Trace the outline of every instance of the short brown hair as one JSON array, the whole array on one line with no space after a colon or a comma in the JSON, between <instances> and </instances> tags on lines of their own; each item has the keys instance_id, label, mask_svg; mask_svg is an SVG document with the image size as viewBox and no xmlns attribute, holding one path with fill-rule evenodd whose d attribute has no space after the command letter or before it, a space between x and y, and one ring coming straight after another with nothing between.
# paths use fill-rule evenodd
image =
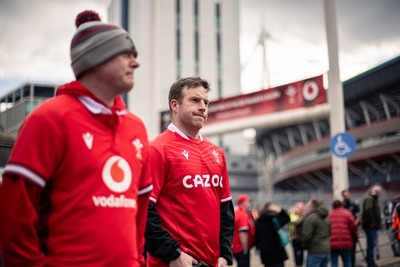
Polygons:
<instances>
[{"instance_id":1,"label":"short brown hair","mask_svg":"<svg viewBox=\"0 0 400 267\"><path fill-rule=\"evenodd\" d=\"M337 208L342 207L343 204L341 200L336 199L336 200L333 201L332 206L333 208Z\"/></svg>"},{"instance_id":2,"label":"short brown hair","mask_svg":"<svg viewBox=\"0 0 400 267\"><path fill-rule=\"evenodd\" d=\"M274 203L272 202L268 202L266 203L265 203L263 207L262 207L260 211L260 215L271 215L269 216L277 215L275 214L269 210L270 206Z\"/></svg>"},{"instance_id":3,"label":"short brown hair","mask_svg":"<svg viewBox=\"0 0 400 267\"><path fill-rule=\"evenodd\" d=\"M204 87L207 92L211 91L210 90L210 86L209 82L199 77L185 77L187 78L182 78L173 83L170 88L168 102L170 112L172 112L172 110L170 104L173 99L177 100L179 103L182 99L182 92L185 87L190 88L195 88L200 86Z\"/></svg>"}]
</instances>

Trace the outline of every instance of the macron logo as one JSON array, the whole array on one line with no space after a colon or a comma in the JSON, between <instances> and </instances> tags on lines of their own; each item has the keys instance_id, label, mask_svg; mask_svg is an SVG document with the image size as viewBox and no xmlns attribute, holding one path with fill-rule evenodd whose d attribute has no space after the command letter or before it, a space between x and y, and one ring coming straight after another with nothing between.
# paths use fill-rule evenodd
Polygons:
<instances>
[{"instance_id":1,"label":"macron logo","mask_svg":"<svg viewBox=\"0 0 400 267\"><path fill-rule=\"evenodd\" d=\"M181 153L184 155L187 160L188 160L189 154L189 152L185 150L184 149Z\"/></svg>"},{"instance_id":2,"label":"macron logo","mask_svg":"<svg viewBox=\"0 0 400 267\"><path fill-rule=\"evenodd\" d=\"M92 148L93 143L94 135L88 132L87 132L83 134L82 135L83 139L88 149L91 150Z\"/></svg>"}]
</instances>

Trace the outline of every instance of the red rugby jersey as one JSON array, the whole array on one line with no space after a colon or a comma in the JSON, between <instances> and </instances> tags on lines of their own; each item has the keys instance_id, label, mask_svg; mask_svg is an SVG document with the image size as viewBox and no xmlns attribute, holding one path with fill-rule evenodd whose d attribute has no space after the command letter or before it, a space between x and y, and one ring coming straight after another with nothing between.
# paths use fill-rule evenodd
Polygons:
<instances>
[{"instance_id":1,"label":"red rugby jersey","mask_svg":"<svg viewBox=\"0 0 400 267\"><path fill-rule=\"evenodd\" d=\"M235 212L235 218L234 237L232 247L232 252L234 253L238 253L243 251L242 243L241 242L239 236L239 232L244 231L248 232L248 249L249 249L253 246L254 242L254 238L255 230L254 222L250 214L245 210L242 207L238 206L236 211Z\"/></svg>"},{"instance_id":2,"label":"red rugby jersey","mask_svg":"<svg viewBox=\"0 0 400 267\"><path fill-rule=\"evenodd\" d=\"M164 229L175 239L179 242L182 250L200 261L204 261L210 264L216 264L220 253L219 241L220 225L220 206L221 202L231 201L231 197L225 155L222 149L202 137L195 139L188 137L171 124L166 131L150 142L150 159L154 186L150 198L155 204ZM168 266L159 259L154 258L149 255L148 266Z\"/></svg>"},{"instance_id":3,"label":"red rugby jersey","mask_svg":"<svg viewBox=\"0 0 400 267\"><path fill-rule=\"evenodd\" d=\"M23 177L41 187L42 202L39 206L38 223L43 232L38 233L42 247L46 250L45 266L138 266L142 259L142 250L144 242L144 232L147 210L147 201L138 200L138 195L149 193L152 188L148 157L148 138L144 125L140 119L127 111L121 98L116 98L114 107L109 108L101 103L85 88L79 82L73 82L58 89L56 97L41 104L24 122L8 163L4 170L5 180L11 175ZM143 207L138 207L138 202L142 203ZM13 242L11 238L3 242ZM20 214L21 218L28 214Z\"/></svg>"}]
</instances>

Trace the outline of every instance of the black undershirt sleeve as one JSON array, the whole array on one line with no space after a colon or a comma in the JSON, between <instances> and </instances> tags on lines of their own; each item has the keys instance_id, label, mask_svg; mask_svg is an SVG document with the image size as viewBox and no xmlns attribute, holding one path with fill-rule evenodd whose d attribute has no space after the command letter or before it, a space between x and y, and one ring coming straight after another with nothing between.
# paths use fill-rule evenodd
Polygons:
<instances>
[{"instance_id":1,"label":"black undershirt sleeve","mask_svg":"<svg viewBox=\"0 0 400 267\"><path fill-rule=\"evenodd\" d=\"M150 202L148 210L148 215L145 234L146 239L145 246L146 251L153 257L161 258L163 262L168 263L172 260L176 259L180 256L179 249L180 247L178 242L172 238L168 232L163 229L161 220L158 214L155 206L153 202Z\"/></svg>"},{"instance_id":2,"label":"black undershirt sleeve","mask_svg":"<svg viewBox=\"0 0 400 267\"><path fill-rule=\"evenodd\" d=\"M227 201L229 202L224 202L220 204L220 219L221 217L220 224L220 256L227 260L228 265L232 265L233 263L232 245L234 230L234 207L232 201Z\"/></svg>"}]
</instances>

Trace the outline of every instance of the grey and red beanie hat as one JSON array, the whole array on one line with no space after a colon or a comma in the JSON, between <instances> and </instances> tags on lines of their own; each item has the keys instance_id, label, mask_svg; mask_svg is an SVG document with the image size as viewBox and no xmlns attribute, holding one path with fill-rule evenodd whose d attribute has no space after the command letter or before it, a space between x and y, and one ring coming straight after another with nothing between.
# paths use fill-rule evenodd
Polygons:
<instances>
[{"instance_id":1,"label":"grey and red beanie hat","mask_svg":"<svg viewBox=\"0 0 400 267\"><path fill-rule=\"evenodd\" d=\"M130 51L137 54L137 51L133 42L126 31L117 25L107 24L102 22L98 14L94 11L86 10L77 15L75 23L77 30L72 38L70 50L71 56L71 65L76 78L78 78L86 71L105 62L106 61L119 54Z\"/></svg>"}]
</instances>

